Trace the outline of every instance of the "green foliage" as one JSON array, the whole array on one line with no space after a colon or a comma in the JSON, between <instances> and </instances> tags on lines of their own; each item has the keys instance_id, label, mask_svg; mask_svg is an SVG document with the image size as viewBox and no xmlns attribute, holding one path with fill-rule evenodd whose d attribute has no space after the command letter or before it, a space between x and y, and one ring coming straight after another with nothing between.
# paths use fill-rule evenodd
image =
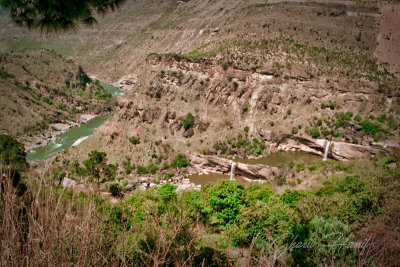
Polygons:
<instances>
[{"instance_id":1,"label":"green foliage","mask_svg":"<svg viewBox=\"0 0 400 267\"><path fill-rule=\"evenodd\" d=\"M0 159L2 164L17 167L24 167L26 164L26 153L23 144L19 142L11 136L2 134L0 136L0 154L1 158Z\"/></svg>"},{"instance_id":2,"label":"green foliage","mask_svg":"<svg viewBox=\"0 0 400 267\"><path fill-rule=\"evenodd\" d=\"M169 201L175 199L177 195L175 191L176 190L178 186L177 185L173 185L169 183L167 183L163 185L156 191L161 199L165 201Z\"/></svg>"},{"instance_id":3,"label":"green foliage","mask_svg":"<svg viewBox=\"0 0 400 267\"><path fill-rule=\"evenodd\" d=\"M1 0L0 5L4 8L10 10L10 17L17 25L32 28L38 29L43 32L73 30L77 29L77 24L81 23L89 26L97 23L94 14L98 13L103 14L121 5L126 1L124 0L96 1L91 0L73 1L74 0L58 1L52 1L48 0L24 2L13 0Z\"/></svg>"},{"instance_id":4,"label":"green foliage","mask_svg":"<svg viewBox=\"0 0 400 267\"><path fill-rule=\"evenodd\" d=\"M14 78L14 75L10 74L6 71L5 71L4 67L1 67L0 70L0 77L1 79Z\"/></svg>"},{"instance_id":5,"label":"green foliage","mask_svg":"<svg viewBox=\"0 0 400 267\"><path fill-rule=\"evenodd\" d=\"M261 155L262 152L265 148L265 144L263 140L264 139L259 139L255 138L254 140L253 138L253 142L254 156L258 156Z\"/></svg>"},{"instance_id":6,"label":"green foliage","mask_svg":"<svg viewBox=\"0 0 400 267\"><path fill-rule=\"evenodd\" d=\"M76 175L80 176L84 176L86 173L86 169L80 166L79 162L77 161L73 161L75 162L72 162L71 166L74 171Z\"/></svg>"},{"instance_id":7,"label":"green foliage","mask_svg":"<svg viewBox=\"0 0 400 267\"><path fill-rule=\"evenodd\" d=\"M140 143L140 138L132 137L128 140L134 145L136 145Z\"/></svg>"},{"instance_id":8,"label":"green foliage","mask_svg":"<svg viewBox=\"0 0 400 267\"><path fill-rule=\"evenodd\" d=\"M315 217L309 222L308 226L309 236L304 241L305 243L314 244L310 250L311 250L310 258L312 263L318 265L320 264L325 265L330 265L336 262L339 264L351 265L355 263L355 251L353 248L349 248L350 242L353 242L354 237L350 230L350 228L336 219L332 218L327 219L319 217Z\"/></svg>"},{"instance_id":9,"label":"green foliage","mask_svg":"<svg viewBox=\"0 0 400 267\"><path fill-rule=\"evenodd\" d=\"M297 206L297 202L305 197L307 195L303 192L302 192L295 190L286 190L281 196L281 201L282 199L283 203L287 204L292 208L296 208Z\"/></svg>"},{"instance_id":10,"label":"green foliage","mask_svg":"<svg viewBox=\"0 0 400 267\"><path fill-rule=\"evenodd\" d=\"M89 158L83 162L84 165L88 174L97 179L98 183L100 182L100 175L106 166L107 159L106 156L107 156L105 152L99 152L96 150L92 150L88 155Z\"/></svg>"},{"instance_id":11,"label":"green foliage","mask_svg":"<svg viewBox=\"0 0 400 267\"><path fill-rule=\"evenodd\" d=\"M79 66L78 70L77 77L76 77L80 82L81 87L85 88L87 83L90 83L91 81L91 80L88 76L83 70L81 66Z\"/></svg>"},{"instance_id":12,"label":"green foliage","mask_svg":"<svg viewBox=\"0 0 400 267\"><path fill-rule=\"evenodd\" d=\"M258 236L258 242L262 243L274 238L279 246L283 245L286 239L291 232L296 222L294 216L294 212L286 205L282 203L278 195L272 194L269 199L268 203L257 201L251 205L242 209L238 218L237 227L234 227L232 232L234 245L242 246L246 244L250 244L254 237Z\"/></svg>"},{"instance_id":13,"label":"green foliage","mask_svg":"<svg viewBox=\"0 0 400 267\"><path fill-rule=\"evenodd\" d=\"M239 86L239 84L235 81L234 80L233 85L235 90L237 90Z\"/></svg>"},{"instance_id":14,"label":"green foliage","mask_svg":"<svg viewBox=\"0 0 400 267\"><path fill-rule=\"evenodd\" d=\"M194 116L190 113L188 113L186 117L182 120L182 124L185 130L187 130L193 126L194 124Z\"/></svg>"},{"instance_id":15,"label":"green foliage","mask_svg":"<svg viewBox=\"0 0 400 267\"><path fill-rule=\"evenodd\" d=\"M117 183L113 183L109 185L109 192L110 192L112 196L117 197L123 196L122 195L122 190L121 186Z\"/></svg>"},{"instance_id":16,"label":"green foliage","mask_svg":"<svg viewBox=\"0 0 400 267\"><path fill-rule=\"evenodd\" d=\"M138 165L136 169L136 174L139 175L144 175L148 173L148 169L144 166Z\"/></svg>"},{"instance_id":17,"label":"green foliage","mask_svg":"<svg viewBox=\"0 0 400 267\"><path fill-rule=\"evenodd\" d=\"M312 128L310 132L310 135L314 138L318 138L320 136L320 132L318 128Z\"/></svg>"},{"instance_id":18,"label":"green foliage","mask_svg":"<svg viewBox=\"0 0 400 267\"><path fill-rule=\"evenodd\" d=\"M210 224L220 229L224 229L228 225L236 223L239 219L237 217L241 209L247 205L245 197L245 191L244 187L240 183L236 181L232 181L222 180L210 189L210 191L207 195L204 190L202 193L202 200L201 209L202 213L209 217Z\"/></svg>"},{"instance_id":19,"label":"green foliage","mask_svg":"<svg viewBox=\"0 0 400 267\"><path fill-rule=\"evenodd\" d=\"M158 167L152 164L150 165L149 165L147 169L148 169L148 170L151 174L155 174L158 170Z\"/></svg>"},{"instance_id":20,"label":"green foliage","mask_svg":"<svg viewBox=\"0 0 400 267\"><path fill-rule=\"evenodd\" d=\"M374 136L379 132L382 131L382 130L379 125L372 123L370 120L366 119L362 124L361 126L363 131L370 134Z\"/></svg>"},{"instance_id":21,"label":"green foliage","mask_svg":"<svg viewBox=\"0 0 400 267\"><path fill-rule=\"evenodd\" d=\"M172 164L170 165L174 168L183 168L189 166L189 164L188 160L186 156L182 154L179 154L174 160Z\"/></svg>"}]
</instances>

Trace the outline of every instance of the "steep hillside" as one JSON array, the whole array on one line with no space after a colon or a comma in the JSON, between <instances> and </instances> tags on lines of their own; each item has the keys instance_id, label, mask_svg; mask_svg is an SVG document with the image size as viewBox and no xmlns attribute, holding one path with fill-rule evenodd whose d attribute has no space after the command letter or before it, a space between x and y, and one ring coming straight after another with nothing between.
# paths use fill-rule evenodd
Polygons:
<instances>
[{"instance_id":1,"label":"steep hillside","mask_svg":"<svg viewBox=\"0 0 400 267\"><path fill-rule=\"evenodd\" d=\"M327 139L367 146L374 145L385 147L398 146L399 102L399 80L395 61L386 62L383 58L396 57L398 38L381 38L383 33L396 35L397 30L386 26L387 16L397 17L388 10L389 5L396 11L397 4L390 1L304 1L271 1L267 3L258 1L137 1L127 1L123 9L100 19L98 25L91 29L85 28L73 34L54 36L40 36L8 25L1 45L5 51L14 51L50 47L66 56L76 60L92 73L126 89L127 95L120 100L114 116L77 149L72 149L73 158L83 159L92 148L107 152L113 163L127 159L138 164L149 165L155 155L161 156L167 164L176 154L198 152L207 154L256 155L276 150L283 139L288 136L316 139ZM382 42L391 47L382 51ZM3 17L2 23L9 21Z\"/></svg>"},{"instance_id":2,"label":"steep hillside","mask_svg":"<svg viewBox=\"0 0 400 267\"><path fill-rule=\"evenodd\" d=\"M249 35L254 37L272 39L279 37L292 38L303 43L307 42L313 45L338 48L353 46L355 50L367 50L371 57L376 56L380 63L387 63L391 72L399 72L399 33L397 28L391 26L390 21L399 19L398 4L392 1L268 1L251 0L217 1L202 1L198 0L184 1L157 1L133 0L126 3L122 9L99 19L99 24L92 28L81 28L75 33L45 36L13 26L5 15L1 17L0 22L4 33L0 41L0 46L3 51L17 51L25 49L36 49L40 47L53 48L59 53L76 60L92 73L96 73L115 82L124 76L136 74L149 52L166 53L187 53L211 41L218 41L234 38L242 39Z\"/></svg>"},{"instance_id":3,"label":"steep hillside","mask_svg":"<svg viewBox=\"0 0 400 267\"><path fill-rule=\"evenodd\" d=\"M203 4L191 2L176 4L181 8L193 8L191 18L174 26L152 30L153 37L163 44L163 49L158 49L154 42L141 41L143 49L155 49L144 57L142 51L129 59L135 50L128 52L129 43L125 42L112 54L117 57L121 48L126 58L120 64L140 63L140 67L123 77L119 84L132 90L119 103L116 113L82 149L90 150L93 145L101 143L100 150L107 151L115 162L119 162L126 157L139 164L148 164L154 154L161 155L168 162L176 153L221 153L227 155L253 155L258 145L252 143L254 139L266 141L264 153L276 150L282 138L292 135L299 137L329 139L363 145L398 146L399 132L399 78L389 71L386 64L381 64L374 56L378 31L376 24L379 20L377 3L357 4L353 2L333 3L286 3L258 4L250 2L224 3L218 1ZM232 146L240 137L251 145L244 148ZM176 7L170 11L168 18L176 18L180 10ZM196 24L204 17L210 18L207 25ZM174 32L181 32L180 38L172 38ZM169 44L164 43L161 38L169 38ZM80 150L78 156L87 155Z\"/></svg>"},{"instance_id":4,"label":"steep hillside","mask_svg":"<svg viewBox=\"0 0 400 267\"><path fill-rule=\"evenodd\" d=\"M111 111L113 104L112 95L98 83L90 79L84 71L71 60L67 60L61 55L48 50L20 53L4 54L0 55L0 69L1 73L0 86L1 100L0 131L5 134L10 134L25 142L28 148L44 143L57 131L63 131L71 125L84 121L81 114L97 114Z\"/></svg>"}]
</instances>

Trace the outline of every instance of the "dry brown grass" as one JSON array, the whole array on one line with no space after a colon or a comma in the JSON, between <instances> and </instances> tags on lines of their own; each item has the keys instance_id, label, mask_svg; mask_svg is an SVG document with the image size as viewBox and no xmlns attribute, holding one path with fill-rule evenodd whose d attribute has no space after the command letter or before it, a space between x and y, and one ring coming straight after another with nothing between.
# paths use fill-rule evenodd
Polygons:
<instances>
[{"instance_id":1,"label":"dry brown grass","mask_svg":"<svg viewBox=\"0 0 400 267\"><path fill-rule=\"evenodd\" d=\"M96 213L94 199L83 202L79 205L75 205L73 201L65 201L65 195L49 187L44 186L43 182L31 183L29 190L22 196L17 196L9 178L4 175L1 179L0 206L0 260L2 266L25 265L33 266L78 265L86 266L91 265L115 265L116 263L110 255L111 251L106 249L107 236L102 235L102 225Z\"/></svg>"}]
</instances>

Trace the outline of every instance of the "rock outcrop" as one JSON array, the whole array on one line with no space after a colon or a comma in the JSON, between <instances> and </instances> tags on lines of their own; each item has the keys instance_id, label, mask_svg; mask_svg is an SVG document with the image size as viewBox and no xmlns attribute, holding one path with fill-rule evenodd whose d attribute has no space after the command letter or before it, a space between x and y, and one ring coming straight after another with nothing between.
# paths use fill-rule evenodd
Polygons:
<instances>
[{"instance_id":1,"label":"rock outcrop","mask_svg":"<svg viewBox=\"0 0 400 267\"><path fill-rule=\"evenodd\" d=\"M347 160L352 158L357 159L368 158L374 155L378 154L391 155L390 149L381 147L376 147L349 143L337 141L331 141L328 153L328 157L338 160ZM323 156L327 140L323 139L314 139L296 136L288 136L280 140L278 144L279 147L284 150L287 151L299 150Z\"/></svg>"},{"instance_id":2,"label":"rock outcrop","mask_svg":"<svg viewBox=\"0 0 400 267\"><path fill-rule=\"evenodd\" d=\"M196 154L192 154L190 157L191 162L195 169L199 171L215 172L226 173L230 173L231 167L233 161L228 159L221 158L216 156L209 156ZM272 167L259 164L255 165L252 165L240 163L236 163L235 175L250 179L273 180L280 174L280 170L276 167Z\"/></svg>"},{"instance_id":3,"label":"rock outcrop","mask_svg":"<svg viewBox=\"0 0 400 267\"><path fill-rule=\"evenodd\" d=\"M65 177L62 182L62 186L68 188L72 189L73 191L80 192L88 193L93 192L93 190L89 188L82 184L80 184L73 180L66 177Z\"/></svg>"}]
</instances>

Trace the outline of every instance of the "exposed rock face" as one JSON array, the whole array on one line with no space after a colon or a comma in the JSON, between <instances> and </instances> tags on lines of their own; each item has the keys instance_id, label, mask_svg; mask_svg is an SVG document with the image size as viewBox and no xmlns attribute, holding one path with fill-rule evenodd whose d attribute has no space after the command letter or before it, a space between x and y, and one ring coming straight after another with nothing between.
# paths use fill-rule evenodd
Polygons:
<instances>
[{"instance_id":1,"label":"exposed rock face","mask_svg":"<svg viewBox=\"0 0 400 267\"><path fill-rule=\"evenodd\" d=\"M359 145L341 142L332 142L332 143L329 150L329 154L334 158L340 160L344 160L352 158L368 158L372 156L370 155L381 154L389 155L392 154L388 150L381 148L376 148L369 146Z\"/></svg>"},{"instance_id":2,"label":"exposed rock face","mask_svg":"<svg viewBox=\"0 0 400 267\"><path fill-rule=\"evenodd\" d=\"M194 166L194 167L200 171L216 172L229 173L233 161L215 156L208 156L196 154L192 154L190 157L191 162ZM236 167L235 172L236 175L251 179L274 180L280 173L279 169L275 167L271 167L259 164L255 165L252 165L240 163L236 163Z\"/></svg>"},{"instance_id":3,"label":"exposed rock face","mask_svg":"<svg viewBox=\"0 0 400 267\"><path fill-rule=\"evenodd\" d=\"M374 147L366 145L361 145L343 142L336 141L332 141L329 148L328 157L338 160L347 160L353 158L357 159L368 158L374 155L379 154L390 155L391 153L390 149ZM279 143L279 147L286 151L295 150L299 150L323 156L327 140L321 139L315 139L307 138L296 136L292 136L283 138Z\"/></svg>"},{"instance_id":4,"label":"exposed rock face","mask_svg":"<svg viewBox=\"0 0 400 267\"><path fill-rule=\"evenodd\" d=\"M78 192L83 192L87 193L92 192L92 190L84 185L83 184L79 184L75 181L66 177L65 176L62 183L63 187L66 187Z\"/></svg>"}]
</instances>

